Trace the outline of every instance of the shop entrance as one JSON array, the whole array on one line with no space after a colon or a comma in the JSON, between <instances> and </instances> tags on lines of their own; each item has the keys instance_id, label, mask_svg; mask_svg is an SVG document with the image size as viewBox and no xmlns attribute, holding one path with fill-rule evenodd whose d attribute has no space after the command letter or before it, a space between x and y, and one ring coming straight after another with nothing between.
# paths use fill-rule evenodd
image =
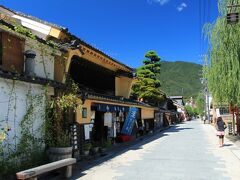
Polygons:
<instances>
[{"instance_id":1,"label":"shop entrance","mask_svg":"<svg viewBox=\"0 0 240 180\"><path fill-rule=\"evenodd\" d=\"M144 121L146 132L148 132L154 130L154 119L144 119Z\"/></svg>"},{"instance_id":2,"label":"shop entrance","mask_svg":"<svg viewBox=\"0 0 240 180\"><path fill-rule=\"evenodd\" d=\"M106 132L105 134L104 123L104 112L96 111L95 112L95 117L93 131L93 141L102 143L105 137L105 136Z\"/></svg>"}]
</instances>

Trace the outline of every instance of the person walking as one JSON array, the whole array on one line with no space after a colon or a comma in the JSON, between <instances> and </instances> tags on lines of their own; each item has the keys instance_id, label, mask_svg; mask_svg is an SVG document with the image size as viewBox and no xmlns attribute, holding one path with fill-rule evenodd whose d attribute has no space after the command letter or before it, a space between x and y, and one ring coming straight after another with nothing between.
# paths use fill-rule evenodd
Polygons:
<instances>
[{"instance_id":1,"label":"person walking","mask_svg":"<svg viewBox=\"0 0 240 180\"><path fill-rule=\"evenodd\" d=\"M219 138L219 147L222 147L224 144L224 137L225 133L224 132L226 128L226 125L222 118L223 117L218 117L215 125L217 132L218 133L216 133Z\"/></svg>"}]
</instances>

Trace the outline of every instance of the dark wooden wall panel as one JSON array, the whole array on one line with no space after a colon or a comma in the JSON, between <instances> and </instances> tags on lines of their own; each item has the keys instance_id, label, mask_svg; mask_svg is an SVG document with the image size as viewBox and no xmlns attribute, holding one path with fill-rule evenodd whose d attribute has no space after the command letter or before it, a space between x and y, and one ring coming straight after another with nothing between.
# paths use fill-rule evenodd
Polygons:
<instances>
[{"instance_id":1,"label":"dark wooden wall panel","mask_svg":"<svg viewBox=\"0 0 240 180\"><path fill-rule=\"evenodd\" d=\"M24 41L19 38L14 36L7 33L2 33L2 68L5 70L13 72L22 73L23 73L24 63Z\"/></svg>"}]
</instances>

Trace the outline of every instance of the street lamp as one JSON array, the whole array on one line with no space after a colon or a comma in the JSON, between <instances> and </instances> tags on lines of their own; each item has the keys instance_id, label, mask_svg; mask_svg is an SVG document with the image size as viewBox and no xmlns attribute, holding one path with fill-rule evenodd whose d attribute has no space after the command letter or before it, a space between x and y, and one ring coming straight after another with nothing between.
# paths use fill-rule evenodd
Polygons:
<instances>
[{"instance_id":1,"label":"street lamp","mask_svg":"<svg viewBox=\"0 0 240 180\"><path fill-rule=\"evenodd\" d=\"M234 24L238 23L239 19L239 13L228 13L227 16L227 24Z\"/></svg>"},{"instance_id":2,"label":"street lamp","mask_svg":"<svg viewBox=\"0 0 240 180\"><path fill-rule=\"evenodd\" d=\"M236 5L238 4L235 5L233 4L226 7L231 10L229 11L231 12L227 13L226 19L227 17L227 24L234 24L238 23L239 19L239 13L237 12L236 11L237 8L240 7L240 5ZM235 12L233 11L235 10ZM233 9L234 7L234 10Z\"/></svg>"}]
</instances>

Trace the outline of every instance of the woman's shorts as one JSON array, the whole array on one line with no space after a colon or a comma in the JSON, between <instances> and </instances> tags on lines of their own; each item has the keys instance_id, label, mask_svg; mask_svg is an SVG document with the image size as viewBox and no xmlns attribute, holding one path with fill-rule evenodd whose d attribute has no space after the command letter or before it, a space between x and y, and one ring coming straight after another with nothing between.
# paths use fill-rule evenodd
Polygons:
<instances>
[{"instance_id":1,"label":"woman's shorts","mask_svg":"<svg viewBox=\"0 0 240 180\"><path fill-rule=\"evenodd\" d=\"M224 136L224 131L217 131L216 135L217 133L217 136Z\"/></svg>"}]
</instances>

